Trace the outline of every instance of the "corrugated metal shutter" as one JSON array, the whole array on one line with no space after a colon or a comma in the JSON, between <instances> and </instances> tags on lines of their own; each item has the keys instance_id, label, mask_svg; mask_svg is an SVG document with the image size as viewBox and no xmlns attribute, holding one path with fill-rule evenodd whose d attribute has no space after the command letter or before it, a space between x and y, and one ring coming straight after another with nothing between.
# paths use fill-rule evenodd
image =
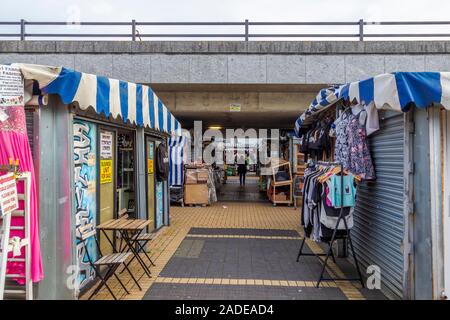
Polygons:
<instances>
[{"instance_id":1,"label":"corrugated metal shutter","mask_svg":"<svg viewBox=\"0 0 450 320\"><path fill-rule=\"evenodd\" d=\"M27 134L31 150L33 156L34 154L34 114L35 110L33 109L28 109L28 107L25 111L26 116L26 120Z\"/></svg>"},{"instance_id":2,"label":"corrugated metal shutter","mask_svg":"<svg viewBox=\"0 0 450 320\"><path fill-rule=\"evenodd\" d=\"M376 182L362 182L358 189L357 200L354 217L355 221L352 231L352 237L357 255L365 269L370 265L380 266L381 274L382 290L391 295L401 298L403 294L403 276L404 262L403 243L405 226L404 225L404 201L405 187L404 178L405 117L403 113L385 112L380 120L380 130L369 137L369 141L377 177Z\"/></svg>"}]
</instances>

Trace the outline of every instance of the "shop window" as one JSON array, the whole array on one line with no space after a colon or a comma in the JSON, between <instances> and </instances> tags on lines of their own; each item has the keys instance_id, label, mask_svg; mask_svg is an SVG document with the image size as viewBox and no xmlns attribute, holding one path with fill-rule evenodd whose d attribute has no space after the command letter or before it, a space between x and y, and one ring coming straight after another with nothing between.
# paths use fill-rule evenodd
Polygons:
<instances>
[{"instance_id":1,"label":"shop window","mask_svg":"<svg viewBox=\"0 0 450 320\"><path fill-rule=\"evenodd\" d=\"M119 132L118 137L118 159L117 190L117 208L120 210L125 208L130 216L134 217L136 204L135 197L135 144L134 133L130 132Z\"/></svg>"}]
</instances>

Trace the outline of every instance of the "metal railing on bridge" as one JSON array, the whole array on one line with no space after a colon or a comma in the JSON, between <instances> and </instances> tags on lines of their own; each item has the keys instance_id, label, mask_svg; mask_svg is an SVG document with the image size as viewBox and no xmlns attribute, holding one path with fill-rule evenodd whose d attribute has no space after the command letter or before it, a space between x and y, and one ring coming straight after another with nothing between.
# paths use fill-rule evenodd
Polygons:
<instances>
[{"instance_id":1,"label":"metal railing on bridge","mask_svg":"<svg viewBox=\"0 0 450 320\"><path fill-rule=\"evenodd\" d=\"M62 40L71 39L121 40L166 39L182 40L201 39L228 39L249 41L256 39L273 39L277 40L302 39L312 40L317 39L346 39L363 41L369 39L387 39L398 38L407 39L418 38L422 39L439 38L450 38L450 33L446 32L450 25L450 21L401 21L369 22L362 20L351 22L255 22L247 20L240 22L142 22L134 20L127 22L65 22L27 21L23 19L19 21L0 21L0 38L5 39L35 40L54 39ZM139 29L144 29L149 27L163 28L180 27L187 31L200 27L208 27L208 31L213 28L240 29L236 32L209 32L205 33L199 32L192 33L166 32L140 32ZM397 27L411 28L418 27L424 28L427 26L437 28L443 32L418 33L414 32L377 32L381 27L393 29ZM91 33L96 27L121 28L121 32ZM316 28L310 32L298 33L295 28ZM317 32L317 29L330 26L333 32ZM284 30L280 33L266 32L280 27ZM340 33L335 30L339 27L345 27L345 32ZM42 31L47 27L52 27L51 33ZM257 28L263 27L263 32L255 32ZM34 28L41 29L37 31L30 30Z\"/></svg>"}]
</instances>

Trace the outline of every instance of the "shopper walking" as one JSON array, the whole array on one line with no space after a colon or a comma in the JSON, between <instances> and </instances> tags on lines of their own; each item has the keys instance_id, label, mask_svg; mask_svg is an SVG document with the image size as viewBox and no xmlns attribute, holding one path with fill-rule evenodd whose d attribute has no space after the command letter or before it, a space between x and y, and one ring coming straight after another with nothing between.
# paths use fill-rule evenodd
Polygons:
<instances>
[{"instance_id":1,"label":"shopper walking","mask_svg":"<svg viewBox=\"0 0 450 320\"><path fill-rule=\"evenodd\" d=\"M238 161L237 167L238 165L238 172L239 176L240 186L245 186L245 179L247 171L247 167L246 160L244 156L242 156L238 159L237 163Z\"/></svg>"}]
</instances>

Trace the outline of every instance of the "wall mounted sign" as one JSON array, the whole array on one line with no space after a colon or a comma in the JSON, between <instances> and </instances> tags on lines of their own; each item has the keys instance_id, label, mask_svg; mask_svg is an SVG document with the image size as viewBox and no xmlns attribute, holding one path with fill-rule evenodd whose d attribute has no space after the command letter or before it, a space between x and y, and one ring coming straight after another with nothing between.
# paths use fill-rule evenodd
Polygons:
<instances>
[{"instance_id":1,"label":"wall mounted sign","mask_svg":"<svg viewBox=\"0 0 450 320\"><path fill-rule=\"evenodd\" d=\"M0 176L0 216L6 215L11 213L18 208L18 201L16 181L13 173L8 173L8 174Z\"/></svg>"},{"instance_id":2,"label":"wall mounted sign","mask_svg":"<svg viewBox=\"0 0 450 320\"><path fill-rule=\"evenodd\" d=\"M241 104L233 103L234 104L230 104L229 107L230 112L240 112L241 110Z\"/></svg>"},{"instance_id":3,"label":"wall mounted sign","mask_svg":"<svg viewBox=\"0 0 450 320\"><path fill-rule=\"evenodd\" d=\"M111 159L113 155L112 156L113 140L113 132L101 131L100 134L100 157L103 159Z\"/></svg>"},{"instance_id":4,"label":"wall mounted sign","mask_svg":"<svg viewBox=\"0 0 450 320\"><path fill-rule=\"evenodd\" d=\"M112 182L113 172L113 163L112 159L101 159L100 162L100 182L101 184L110 183Z\"/></svg>"},{"instance_id":5,"label":"wall mounted sign","mask_svg":"<svg viewBox=\"0 0 450 320\"><path fill-rule=\"evenodd\" d=\"M19 69L10 66L4 65L0 65L0 106L13 106L24 105L24 83L22 75Z\"/></svg>"}]
</instances>

